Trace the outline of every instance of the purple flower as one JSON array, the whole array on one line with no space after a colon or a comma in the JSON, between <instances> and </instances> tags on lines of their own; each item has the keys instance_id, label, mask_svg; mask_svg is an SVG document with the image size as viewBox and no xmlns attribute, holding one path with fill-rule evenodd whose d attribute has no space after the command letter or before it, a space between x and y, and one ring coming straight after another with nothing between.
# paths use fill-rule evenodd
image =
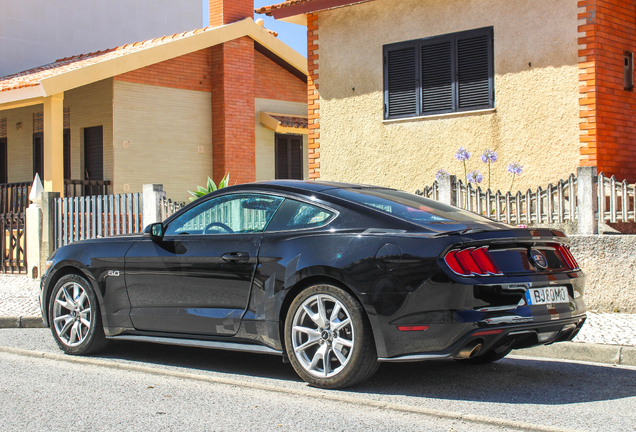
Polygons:
<instances>
[{"instance_id":1,"label":"purple flower","mask_svg":"<svg viewBox=\"0 0 636 432\"><path fill-rule=\"evenodd\" d=\"M523 166L518 162L514 162L510 164L509 164L506 170L514 175L520 175L522 172Z\"/></svg>"},{"instance_id":2,"label":"purple flower","mask_svg":"<svg viewBox=\"0 0 636 432\"><path fill-rule=\"evenodd\" d=\"M468 182L478 184L482 182L483 178L482 174L475 170L472 170L474 171L469 172L467 176Z\"/></svg>"},{"instance_id":3,"label":"purple flower","mask_svg":"<svg viewBox=\"0 0 636 432\"><path fill-rule=\"evenodd\" d=\"M497 155L496 151L491 150L487 148L481 156L481 161L485 163L492 162L490 163L498 161L497 160Z\"/></svg>"},{"instance_id":4,"label":"purple flower","mask_svg":"<svg viewBox=\"0 0 636 432\"><path fill-rule=\"evenodd\" d=\"M464 147L460 147L455 156L456 159L460 161L465 161L469 159L471 155Z\"/></svg>"},{"instance_id":5,"label":"purple flower","mask_svg":"<svg viewBox=\"0 0 636 432\"><path fill-rule=\"evenodd\" d=\"M448 176L449 174L446 170L442 169L439 169L436 174L435 178L438 180L443 176Z\"/></svg>"}]
</instances>

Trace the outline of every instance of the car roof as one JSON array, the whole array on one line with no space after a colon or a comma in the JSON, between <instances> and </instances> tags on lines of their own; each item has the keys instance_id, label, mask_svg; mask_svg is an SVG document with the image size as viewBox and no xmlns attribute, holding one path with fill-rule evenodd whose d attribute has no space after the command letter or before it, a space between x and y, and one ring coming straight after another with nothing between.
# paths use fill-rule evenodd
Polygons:
<instances>
[{"instance_id":1,"label":"car roof","mask_svg":"<svg viewBox=\"0 0 636 432\"><path fill-rule=\"evenodd\" d=\"M232 186L232 188L258 188L283 190L293 192L299 192L303 191L308 192L320 192L332 189L352 188L361 189L371 188L376 189L391 189L378 186L339 182L321 181L287 180L273 180L269 181L263 181L243 184Z\"/></svg>"}]
</instances>

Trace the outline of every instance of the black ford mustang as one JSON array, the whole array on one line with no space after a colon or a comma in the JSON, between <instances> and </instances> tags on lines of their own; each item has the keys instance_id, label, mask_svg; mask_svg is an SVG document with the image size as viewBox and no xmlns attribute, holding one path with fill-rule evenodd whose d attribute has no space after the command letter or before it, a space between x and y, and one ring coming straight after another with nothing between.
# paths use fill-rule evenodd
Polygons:
<instances>
[{"instance_id":1,"label":"black ford mustang","mask_svg":"<svg viewBox=\"0 0 636 432\"><path fill-rule=\"evenodd\" d=\"M470 363L498 361L514 349L573 339L585 321L584 279L562 233L546 229L518 229L409 193L386 188L325 182L275 181L227 187L195 201L164 222L150 225L144 233L81 241L58 249L50 258L42 281L40 299L43 318L61 349L70 354L85 355L103 350L108 340L132 340L282 355L305 381L323 388L341 388L362 382L375 372L379 363L448 358Z\"/></svg>"}]
</instances>

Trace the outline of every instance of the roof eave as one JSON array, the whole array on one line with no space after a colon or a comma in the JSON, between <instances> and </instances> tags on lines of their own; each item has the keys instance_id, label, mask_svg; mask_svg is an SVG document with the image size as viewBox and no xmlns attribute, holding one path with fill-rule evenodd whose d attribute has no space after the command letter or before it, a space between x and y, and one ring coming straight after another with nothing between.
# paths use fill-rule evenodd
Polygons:
<instances>
[{"instance_id":1,"label":"roof eave","mask_svg":"<svg viewBox=\"0 0 636 432\"><path fill-rule=\"evenodd\" d=\"M0 110L13 109L28 106L40 104L44 102L44 98L46 95L42 86L38 85L8 91L0 92Z\"/></svg>"},{"instance_id":2,"label":"roof eave","mask_svg":"<svg viewBox=\"0 0 636 432\"><path fill-rule=\"evenodd\" d=\"M360 3L363 3L374 0L315 0L307 2L295 4L270 10L264 13L278 20L292 20L292 22L300 21L305 14L331 9L349 6Z\"/></svg>"},{"instance_id":3,"label":"roof eave","mask_svg":"<svg viewBox=\"0 0 636 432\"><path fill-rule=\"evenodd\" d=\"M36 97L44 97L60 93L177 57L243 37L248 36L275 54L301 73L308 75L306 58L279 40L265 29L258 25L250 18L172 41L168 43L144 49L121 56L81 67L39 80L39 85L19 89L0 92L0 109L5 109L4 104L27 100Z\"/></svg>"}]
</instances>

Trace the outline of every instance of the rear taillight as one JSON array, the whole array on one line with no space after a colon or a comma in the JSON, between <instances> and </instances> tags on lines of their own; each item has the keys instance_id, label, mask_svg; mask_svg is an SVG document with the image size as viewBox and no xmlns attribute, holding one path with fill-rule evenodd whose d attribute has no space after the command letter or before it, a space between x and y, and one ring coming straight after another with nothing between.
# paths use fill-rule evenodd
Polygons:
<instances>
[{"instance_id":1,"label":"rear taillight","mask_svg":"<svg viewBox=\"0 0 636 432\"><path fill-rule=\"evenodd\" d=\"M556 248L560 253L563 258L564 261L569 268L573 270L578 270L579 266L577 262L567 246L560 244L556 246Z\"/></svg>"},{"instance_id":2,"label":"rear taillight","mask_svg":"<svg viewBox=\"0 0 636 432\"><path fill-rule=\"evenodd\" d=\"M487 247L457 249L449 251L444 258L445 262L454 273L464 276L478 276L501 275L501 271L489 252Z\"/></svg>"}]
</instances>

